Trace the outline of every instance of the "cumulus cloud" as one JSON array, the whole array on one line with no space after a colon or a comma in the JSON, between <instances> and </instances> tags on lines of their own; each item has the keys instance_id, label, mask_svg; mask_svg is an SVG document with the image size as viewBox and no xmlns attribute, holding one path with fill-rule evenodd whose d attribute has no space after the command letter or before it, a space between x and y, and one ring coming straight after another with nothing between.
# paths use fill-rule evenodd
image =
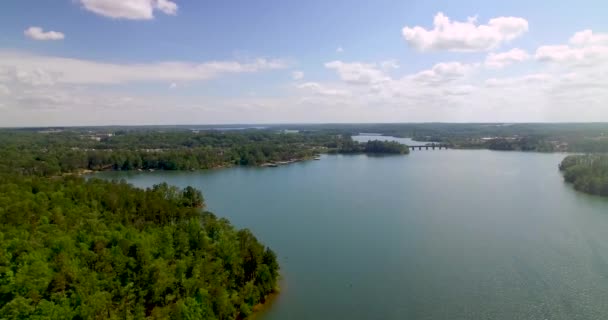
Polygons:
<instances>
[{"instance_id":1,"label":"cumulus cloud","mask_svg":"<svg viewBox=\"0 0 608 320\"><path fill-rule=\"evenodd\" d=\"M570 38L568 44L560 45L553 45L541 46L536 50L535 57L538 61L557 63L563 66L596 67L608 64L608 34L600 34L594 33L590 30L585 30L576 33Z\"/></svg>"},{"instance_id":2,"label":"cumulus cloud","mask_svg":"<svg viewBox=\"0 0 608 320\"><path fill-rule=\"evenodd\" d=\"M176 15L178 8L177 4L174 2L166 0L157 0L156 4L156 8L166 14L171 15Z\"/></svg>"},{"instance_id":3,"label":"cumulus cloud","mask_svg":"<svg viewBox=\"0 0 608 320\"><path fill-rule=\"evenodd\" d=\"M345 96L349 95L348 91L334 88L329 88L316 82L307 82L297 86L297 88L307 90L312 93L317 94L328 96Z\"/></svg>"},{"instance_id":4,"label":"cumulus cloud","mask_svg":"<svg viewBox=\"0 0 608 320\"><path fill-rule=\"evenodd\" d=\"M552 77L550 74L544 73L537 73L535 74L530 74L522 76L499 78L490 78L485 81L485 85L488 87L493 88L518 87L529 87L531 85L546 84L551 81Z\"/></svg>"},{"instance_id":5,"label":"cumulus cloud","mask_svg":"<svg viewBox=\"0 0 608 320\"><path fill-rule=\"evenodd\" d=\"M499 17L490 19L487 24L477 24L477 18L469 18L467 22L452 21L445 15L440 12L435 15L433 23L434 28L428 30L421 26L409 27L405 26L402 30L402 34L408 44L414 48L421 51L445 50L450 51L482 51L494 49L504 43L514 39L520 36L528 30L528 23L525 19L517 17Z\"/></svg>"},{"instance_id":6,"label":"cumulus cloud","mask_svg":"<svg viewBox=\"0 0 608 320\"><path fill-rule=\"evenodd\" d=\"M340 45L336 50L337 53L343 53L344 51L344 50Z\"/></svg>"},{"instance_id":7,"label":"cumulus cloud","mask_svg":"<svg viewBox=\"0 0 608 320\"><path fill-rule=\"evenodd\" d=\"M465 64L458 62L445 62L436 64L430 69L419 72L409 77L411 79L418 82L429 85L434 85L441 84L463 78L472 67L473 66Z\"/></svg>"},{"instance_id":8,"label":"cumulus cloud","mask_svg":"<svg viewBox=\"0 0 608 320\"><path fill-rule=\"evenodd\" d=\"M491 53L486 57L485 64L487 67L494 68L502 68L513 63L522 62L529 59L530 55L525 51L521 49L515 48L508 51L499 53Z\"/></svg>"},{"instance_id":9,"label":"cumulus cloud","mask_svg":"<svg viewBox=\"0 0 608 320\"><path fill-rule=\"evenodd\" d=\"M31 27L30 27L24 31L24 35L32 39L37 40L61 40L65 38L65 36L63 33L55 31L47 31L45 32L41 27L37 27L33 26Z\"/></svg>"},{"instance_id":10,"label":"cumulus cloud","mask_svg":"<svg viewBox=\"0 0 608 320\"><path fill-rule=\"evenodd\" d=\"M61 83L66 84L118 84L132 82L169 82L207 80L226 74L251 73L267 70L283 69L288 65L282 60L272 60L261 58L248 61L215 61L196 63L191 62L173 61L143 64L118 64L79 59L45 56L31 54L19 52L6 52L0 51L0 71L4 70L9 72L22 81L41 84Z\"/></svg>"},{"instance_id":11,"label":"cumulus cloud","mask_svg":"<svg viewBox=\"0 0 608 320\"><path fill-rule=\"evenodd\" d=\"M370 64L358 62L348 63L347 63L338 60L325 63L325 67L336 71L341 79L346 82L354 84L369 84L381 82L389 78L387 76L383 71L379 70L376 64Z\"/></svg>"},{"instance_id":12,"label":"cumulus cloud","mask_svg":"<svg viewBox=\"0 0 608 320\"><path fill-rule=\"evenodd\" d=\"M315 80L307 73L305 82L303 71L290 69L293 80L285 95L263 96L210 97L199 94L179 95L179 91L161 90L144 94L124 95L122 90L113 91L111 87L99 90L102 86L128 83L143 89L151 82L174 88L190 81L206 80L230 74L249 73L285 68L289 65L282 60L260 59L241 61L217 61L199 62L169 61L154 63L111 63L80 59L63 58L0 50L0 125L22 124L25 118L30 125L134 123L253 122L316 121L482 121L603 121L608 119L608 81L608 34L585 30L576 33L562 44L539 47L531 57L526 51L519 49L491 53L476 63L457 61L437 63L427 69L406 71L399 68L399 62L395 60L368 62L335 60L322 65L328 72L336 75L336 79L328 81ZM499 73L492 68L503 68L522 61L529 61L530 72L524 75L518 68ZM463 24L473 24L476 32L482 27L473 17ZM462 48L462 41L456 41L456 46ZM497 25L489 22L486 26Z\"/></svg>"},{"instance_id":13,"label":"cumulus cloud","mask_svg":"<svg viewBox=\"0 0 608 320\"><path fill-rule=\"evenodd\" d=\"M571 45L579 47L596 45L601 46L608 46L608 34L603 34L593 33L593 30L587 29L576 33L571 37L569 41Z\"/></svg>"},{"instance_id":14,"label":"cumulus cloud","mask_svg":"<svg viewBox=\"0 0 608 320\"><path fill-rule=\"evenodd\" d=\"M83 7L85 9L99 15L111 18L118 19L143 20L149 20L154 18L154 11L160 11L169 15L173 15L177 14L178 7L175 2L167 0L79 0Z\"/></svg>"},{"instance_id":15,"label":"cumulus cloud","mask_svg":"<svg viewBox=\"0 0 608 320\"><path fill-rule=\"evenodd\" d=\"M292 74L292 79L298 81L296 80L300 80L303 79L304 75L305 74L301 71L293 71Z\"/></svg>"}]
</instances>

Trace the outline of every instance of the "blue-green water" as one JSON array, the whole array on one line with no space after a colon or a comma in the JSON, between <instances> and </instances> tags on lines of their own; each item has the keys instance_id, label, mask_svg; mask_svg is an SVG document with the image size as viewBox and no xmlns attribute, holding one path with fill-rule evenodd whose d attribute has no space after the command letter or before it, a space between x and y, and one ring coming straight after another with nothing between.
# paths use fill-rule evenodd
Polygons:
<instances>
[{"instance_id":1,"label":"blue-green water","mask_svg":"<svg viewBox=\"0 0 608 320\"><path fill-rule=\"evenodd\" d=\"M282 292L262 318L267 320L288 319L608 319L608 201L578 193L564 183L557 167L564 155L531 153L453 150L415 151L407 156L372 157L363 155L345 156L337 155L323 156L321 161L309 161L276 168L235 168L195 172L105 173L99 177L126 179L135 185L144 187L165 181L178 186L192 185L203 190L210 210L230 219L236 226L249 228L265 243L274 249L280 258L283 279Z\"/></svg>"}]
</instances>

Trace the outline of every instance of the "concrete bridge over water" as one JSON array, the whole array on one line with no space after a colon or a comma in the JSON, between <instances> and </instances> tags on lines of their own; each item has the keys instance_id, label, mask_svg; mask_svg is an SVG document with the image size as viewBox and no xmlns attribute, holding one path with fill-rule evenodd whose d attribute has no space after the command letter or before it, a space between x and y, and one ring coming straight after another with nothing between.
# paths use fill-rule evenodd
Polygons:
<instances>
[{"instance_id":1,"label":"concrete bridge over water","mask_svg":"<svg viewBox=\"0 0 608 320\"><path fill-rule=\"evenodd\" d=\"M420 150L424 150L422 149L425 148L425 150L430 150L428 149L435 150L436 148L440 150L443 148L444 149L448 149L450 145L446 144L430 143L431 144L417 145L408 145L408 147L410 151L414 151L417 147L419 151Z\"/></svg>"}]
</instances>

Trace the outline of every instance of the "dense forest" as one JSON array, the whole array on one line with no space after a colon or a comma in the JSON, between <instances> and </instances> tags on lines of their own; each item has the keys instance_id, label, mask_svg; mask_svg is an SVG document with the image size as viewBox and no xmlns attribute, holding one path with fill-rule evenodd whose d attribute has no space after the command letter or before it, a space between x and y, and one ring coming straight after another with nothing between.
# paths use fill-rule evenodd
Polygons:
<instances>
[{"instance_id":1,"label":"dense forest","mask_svg":"<svg viewBox=\"0 0 608 320\"><path fill-rule=\"evenodd\" d=\"M61 174L87 169L114 169L125 170L150 167L166 169L203 168L231 162L247 164L248 157L282 158L300 156L300 152L311 152L310 148L300 146L285 135L280 136L280 144L271 135L211 133L200 135L189 132L141 132L108 134L77 131L51 131L5 130L0 133L0 319L241 319L250 315L255 305L263 302L277 287L279 267L275 253L261 244L248 229L237 230L227 221L207 211L203 194L190 187L182 189L162 184L143 190L119 181L112 182Z\"/></svg>"},{"instance_id":2,"label":"dense forest","mask_svg":"<svg viewBox=\"0 0 608 320\"><path fill-rule=\"evenodd\" d=\"M226 220L206 211L202 193L190 187L180 189L163 184L144 190L135 188L125 183L75 177L41 177L12 174L0 174L0 319L142 319L146 317L153 319L230 319L243 318L251 314L253 306L261 302L276 288L279 268L275 254L261 244L249 230L237 230Z\"/></svg>"},{"instance_id":3,"label":"dense forest","mask_svg":"<svg viewBox=\"0 0 608 320\"><path fill-rule=\"evenodd\" d=\"M365 143L355 142L347 135L324 132L289 133L253 130L235 132L168 130L94 130L73 129L69 130L0 130L0 319L58 318L73 319L165 319L237 319L249 316L255 305L263 302L277 287L279 267L275 253L261 244L249 230L237 230L226 220L206 211L203 195L191 187L182 189L162 184L143 190L119 181L111 182L65 174L86 170L117 170L156 169L173 170L200 169L232 165L257 165L265 162L307 158L320 152L359 153L408 153L408 147L395 142L372 141Z\"/></svg>"},{"instance_id":4,"label":"dense forest","mask_svg":"<svg viewBox=\"0 0 608 320\"><path fill-rule=\"evenodd\" d=\"M317 136L268 133L268 132L242 132L237 133L176 131L160 132L143 130L139 131L110 133L67 131L49 133L13 131L0 132L0 166L27 174L44 175L51 175L82 170L128 170L143 169L180 170L206 169L215 167L237 165L256 165L266 162L308 158L319 152Z\"/></svg>"},{"instance_id":5,"label":"dense forest","mask_svg":"<svg viewBox=\"0 0 608 320\"><path fill-rule=\"evenodd\" d=\"M574 188L583 192L595 195L608 196L608 155L602 154L604 155L571 155L566 157L560 164L560 169L564 176L565 181L573 184Z\"/></svg>"},{"instance_id":6,"label":"dense forest","mask_svg":"<svg viewBox=\"0 0 608 320\"><path fill-rule=\"evenodd\" d=\"M354 141L351 139L343 141L343 142L335 152L340 153L355 153L378 154L409 154L409 149L407 146L395 141L387 141L373 140L363 143L359 143Z\"/></svg>"},{"instance_id":7,"label":"dense forest","mask_svg":"<svg viewBox=\"0 0 608 320\"><path fill-rule=\"evenodd\" d=\"M526 137L522 138L509 139L501 138L492 139L486 142L485 145L488 149L492 150L513 151L530 151L547 152L558 151L555 145L543 140L536 137Z\"/></svg>"},{"instance_id":8,"label":"dense forest","mask_svg":"<svg viewBox=\"0 0 608 320\"><path fill-rule=\"evenodd\" d=\"M309 159L322 152L353 153L408 153L408 147L392 142L381 142L357 143L350 136L325 132L286 133L263 130L250 130L231 132L178 130L158 131L152 130L114 131L110 133L102 128L96 131L72 130L50 132L46 131L10 130L0 131L0 170L16 172L31 175L46 176L90 170L191 170L240 165L253 166L275 162Z\"/></svg>"}]
</instances>

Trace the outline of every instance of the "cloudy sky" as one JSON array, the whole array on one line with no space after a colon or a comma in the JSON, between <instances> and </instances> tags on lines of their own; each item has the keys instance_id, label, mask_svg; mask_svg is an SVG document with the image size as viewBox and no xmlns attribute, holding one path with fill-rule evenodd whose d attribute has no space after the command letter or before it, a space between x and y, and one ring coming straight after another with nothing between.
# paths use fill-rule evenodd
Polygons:
<instances>
[{"instance_id":1,"label":"cloudy sky","mask_svg":"<svg viewBox=\"0 0 608 320\"><path fill-rule=\"evenodd\" d=\"M0 11L0 126L95 125L118 124L189 124L315 122L487 122L608 121L608 4L605 0L551 1L498 1L318 0L296 1L274 0L255 1L147 0L5 0Z\"/></svg>"}]
</instances>

